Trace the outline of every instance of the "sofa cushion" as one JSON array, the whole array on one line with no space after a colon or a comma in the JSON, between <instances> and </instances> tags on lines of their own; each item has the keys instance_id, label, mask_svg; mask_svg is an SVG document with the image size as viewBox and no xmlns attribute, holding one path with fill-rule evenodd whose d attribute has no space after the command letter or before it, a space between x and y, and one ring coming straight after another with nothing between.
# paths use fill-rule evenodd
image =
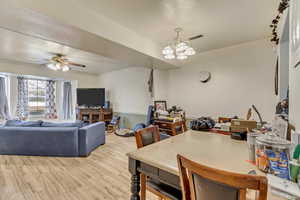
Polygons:
<instances>
[{"instance_id":1,"label":"sofa cushion","mask_svg":"<svg viewBox=\"0 0 300 200\"><path fill-rule=\"evenodd\" d=\"M42 122L41 126L44 127L76 127L80 128L83 127L83 122L78 120L74 122Z\"/></svg>"},{"instance_id":2,"label":"sofa cushion","mask_svg":"<svg viewBox=\"0 0 300 200\"><path fill-rule=\"evenodd\" d=\"M8 120L6 121L4 126L13 127L40 127L42 123L42 121L40 120L34 121L30 121L14 120Z\"/></svg>"},{"instance_id":3,"label":"sofa cushion","mask_svg":"<svg viewBox=\"0 0 300 200\"><path fill-rule=\"evenodd\" d=\"M68 127L64 128L58 127L47 127L49 128L41 127L0 127L0 155L17 155L50 156L79 156L79 152L78 142L79 144L78 135L79 131L77 127Z\"/></svg>"}]
</instances>

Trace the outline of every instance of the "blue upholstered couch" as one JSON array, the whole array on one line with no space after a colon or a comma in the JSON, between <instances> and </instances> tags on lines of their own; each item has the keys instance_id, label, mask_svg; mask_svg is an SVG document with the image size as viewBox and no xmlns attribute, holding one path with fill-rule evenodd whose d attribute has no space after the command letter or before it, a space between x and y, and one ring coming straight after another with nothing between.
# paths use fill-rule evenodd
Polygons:
<instances>
[{"instance_id":1,"label":"blue upholstered couch","mask_svg":"<svg viewBox=\"0 0 300 200\"><path fill-rule=\"evenodd\" d=\"M38 121L33 122L35 123L27 122L21 123L21 125L12 121L12 123L8 121L6 124L0 127L0 154L5 155L22 155L45 156L64 156L69 157L84 156L88 156L94 149L103 144L105 144L105 125L103 121L85 126L78 125L78 123L53 123Z\"/></svg>"}]
</instances>

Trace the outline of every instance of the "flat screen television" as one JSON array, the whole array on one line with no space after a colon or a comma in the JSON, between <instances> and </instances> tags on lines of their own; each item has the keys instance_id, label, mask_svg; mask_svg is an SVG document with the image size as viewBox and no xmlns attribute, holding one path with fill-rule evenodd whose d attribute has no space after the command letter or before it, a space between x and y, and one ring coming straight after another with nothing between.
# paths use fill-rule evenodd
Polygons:
<instances>
[{"instance_id":1,"label":"flat screen television","mask_svg":"<svg viewBox=\"0 0 300 200\"><path fill-rule=\"evenodd\" d=\"M86 106L91 107L104 106L105 104L105 88L78 88L77 91L77 104L80 106Z\"/></svg>"}]
</instances>

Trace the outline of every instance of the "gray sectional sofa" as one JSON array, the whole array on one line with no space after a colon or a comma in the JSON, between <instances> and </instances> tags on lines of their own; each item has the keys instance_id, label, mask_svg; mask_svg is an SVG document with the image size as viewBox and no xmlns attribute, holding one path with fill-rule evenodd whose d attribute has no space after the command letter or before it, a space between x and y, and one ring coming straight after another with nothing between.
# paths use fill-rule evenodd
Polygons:
<instances>
[{"instance_id":1,"label":"gray sectional sofa","mask_svg":"<svg viewBox=\"0 0 300 200\"><path fill-rule=\"evenodd\" d=\"M105 122L100 122L84 126L81 122L71 123L55 123L38 121L26 122L10 120L0 127L0 154L5 155L19 155L42 156L63 156L67 157L88 156L94 149L103 144L105 144Z\"/></svg>"}]
</instances>

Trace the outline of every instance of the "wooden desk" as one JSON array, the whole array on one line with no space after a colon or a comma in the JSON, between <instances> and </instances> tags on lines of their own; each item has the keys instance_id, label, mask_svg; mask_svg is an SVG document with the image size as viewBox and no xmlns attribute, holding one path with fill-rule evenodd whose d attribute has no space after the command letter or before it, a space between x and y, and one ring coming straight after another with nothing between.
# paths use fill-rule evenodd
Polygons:
<instances>
[{"instance_id":1,"label":"wooden desk","mask_svg":"<svg viewBox=\"0 0 300 200\"><path fill-rule=\"evenodd\" d=\"M176 124L176 122L169 122L161 120L155 119L153 123L153 124L158 126L160 131L160 132L164 132L168 134L173 136L177 135ZM187 130L186 124L184 120L183 128L182 126L183 132Z\"/></svg>"},{"instance_id":2,"label":"wooden desk","mask_svg":"<svg viewBox=\"0 0 300 200\"><path fill-rule=\"evenodd\" d=\"M139 200L140 180L140 173L142 172L151 177L158 179L163 182L180 190L179 172L177 165L176 155L180 154L192 160L208 166L232 172L245 174L254 169L258 174L262 175L263 173L258 170L255 166L245 161L248 159L248 148L246 142L233 140L229 137L224 135L189 130L189 131L162 141L145 147L133 152L127 154L129 158L129 170L132 176L131 191L132 193L131 200ZM276 198L269 193L268 198L270 200L280 200L280 198Z\"/></svg>"},{"instance_id":3,"label":"wooden desk","mask_svg":"<svg viewBox=\"0 0 300 200\"><path fill-rule=\"evenodd\" d=\"M109 122L111 121L113 116L113 112L112 109L90 109L86 108L88 109L79 109L79 120L90 123L95 123L100 121Z\"/></svg>"}]
</instances>

